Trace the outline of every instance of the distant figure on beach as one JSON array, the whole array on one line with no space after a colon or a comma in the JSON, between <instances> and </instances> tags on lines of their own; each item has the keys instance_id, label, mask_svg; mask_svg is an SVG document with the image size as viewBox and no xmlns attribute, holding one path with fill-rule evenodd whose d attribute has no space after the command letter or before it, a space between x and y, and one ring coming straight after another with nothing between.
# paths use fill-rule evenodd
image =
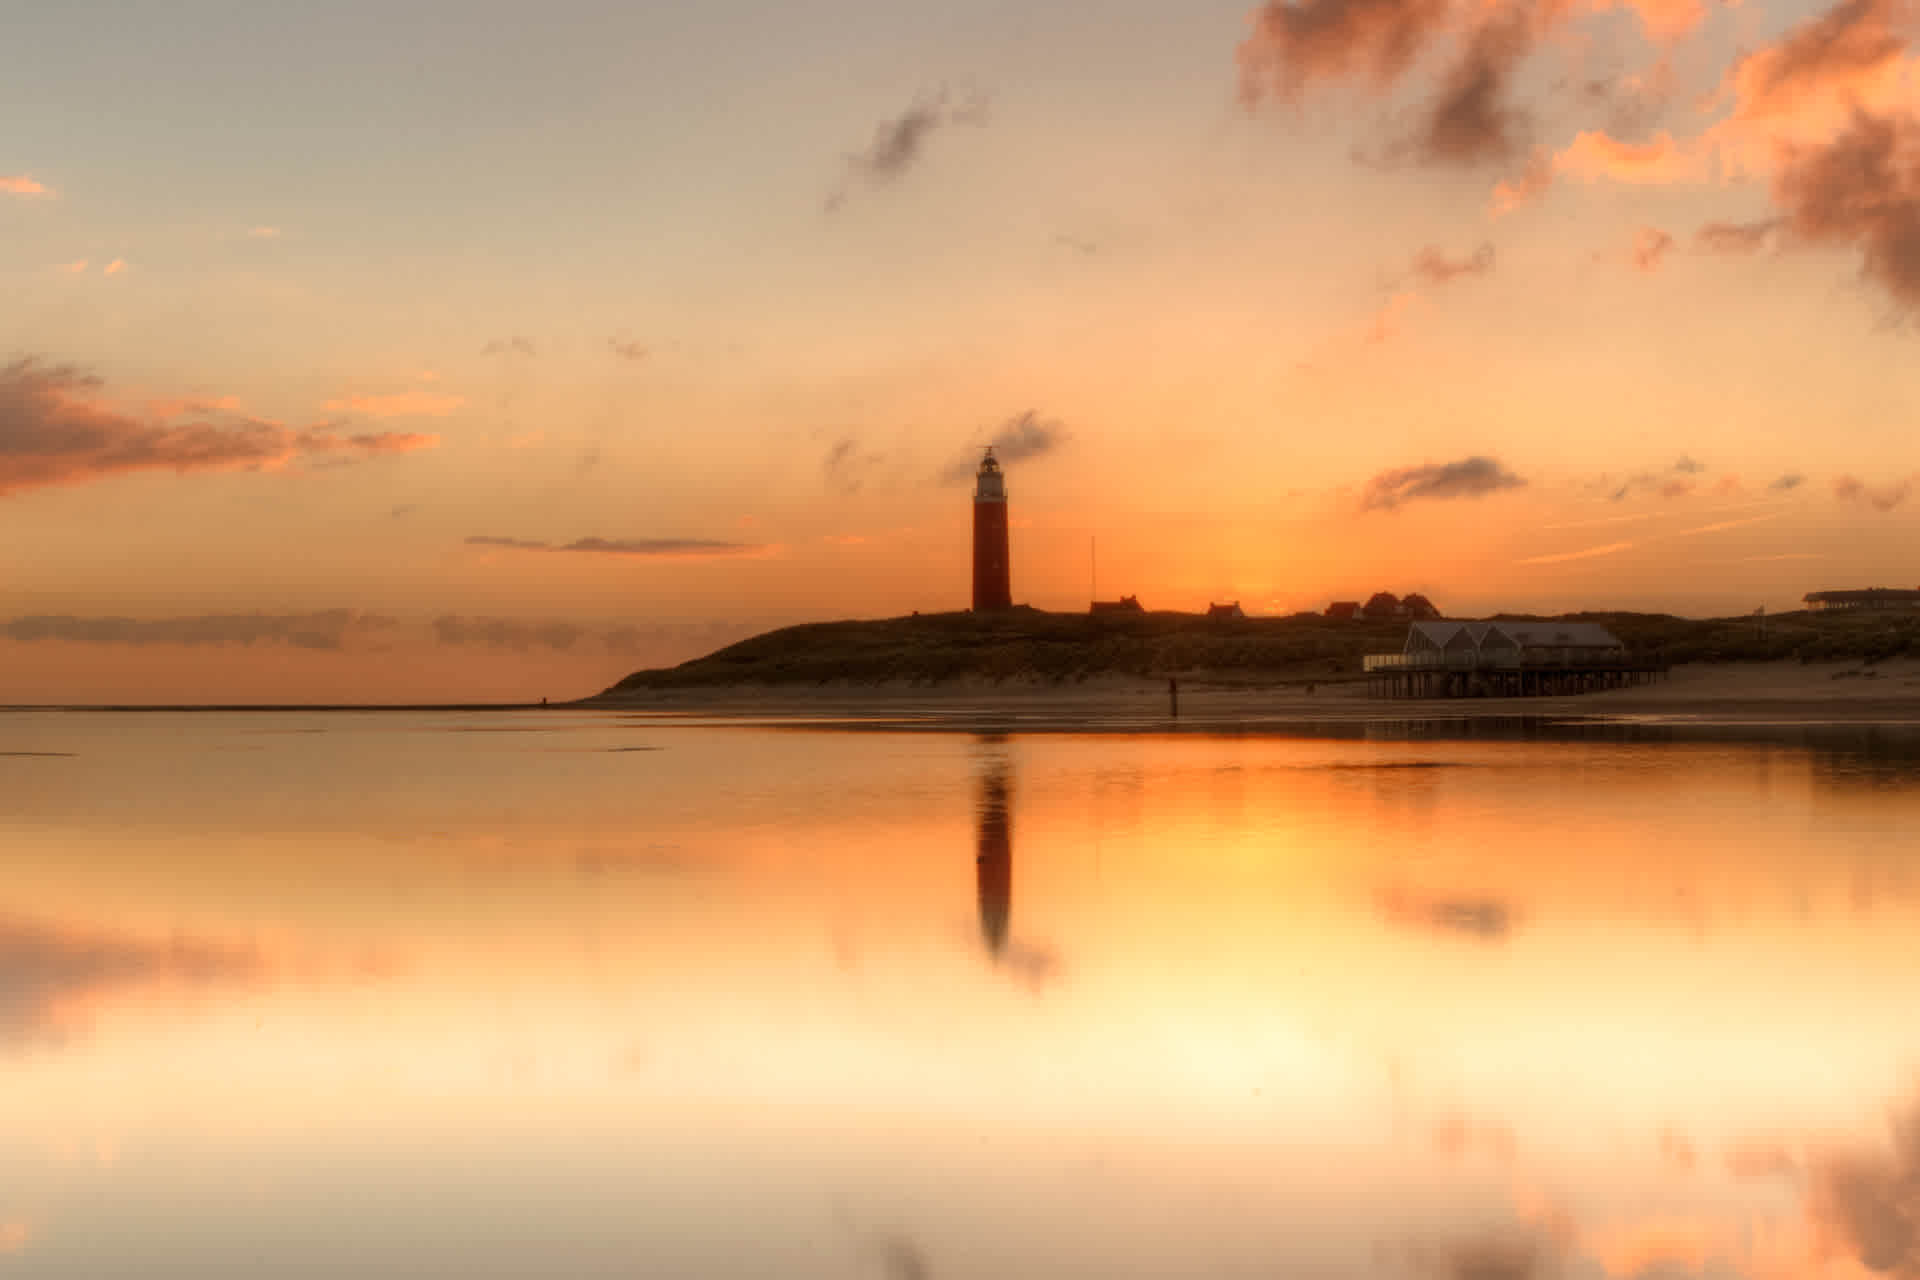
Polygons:
<instances>
[{"instance_id":1,"label":"distant figure on beach","mask_svg":"<svg viewBox=\"0 0 1920 1280\"><path fill-rule=\"evenodd\" d=\"M1170 715L1175 719L1178 715L1178 691L1177 678L1170 677L1168 687L1170 706Z\"/></svg>"}]
</instances>

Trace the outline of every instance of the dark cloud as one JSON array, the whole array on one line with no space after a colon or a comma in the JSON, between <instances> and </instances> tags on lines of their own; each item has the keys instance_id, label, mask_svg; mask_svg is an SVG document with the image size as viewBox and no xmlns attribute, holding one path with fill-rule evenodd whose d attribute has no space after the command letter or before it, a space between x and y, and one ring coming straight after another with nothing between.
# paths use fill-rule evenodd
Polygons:
<instances>
[{"instance_id":1,"label":"dark cloud","mask_svg":"<svg viewBox=\"0 0 1920 1280\"><path fill-rule=\"evenodd\" d=\"M1846 131L1824 144L1785 146L1785 162L1775 174L1773 194L1795 236L1807 242L1854 246L1860 250L1862 275L1883 287L1901 310L1920 311L1920 119L1907 116L1878 117L1856 110Z\"/></svg>"},{"instance_id":2,"label":"dark cloud","mask_svg":"<svg viewBox=\"0 0 1920 1280\"><path fill-rule=\"evenodd\" d=\"M1715 222L1702 226L1695 235L1695 245L1700 251L1721 254L1751 254L1764 248L1777 236L1782 219L1770 218L1747 223Z\"/></svg>"},{"instance_id":3,"label":"dark cloud","mask_svg":"<svg viewBox=\"0 0 1920 1280\"><path fill-rule=\"evenodd\" d=\"M533 550L551 550L553 545L547 542L486 535L476 535L465 538L466 545L486 546L510 549Z\"/></svg>"},{"instance_id":4,"label":"dark cloud","mask_svg":"<svg viewBox=\"0 0 1920 1280\"><path fill-rule=\"evenodd\" d=\"M696 558L760 555L772 549L766 544L683 538L611 539L588 537L562 544L501 536L473 535L464 539L467 545L534 551L561 552L582 552L647 557Z\"/></svg>"},{"instance_id":5,"label":"dark cloud","mask_svg":"<svg viewBox=\"0 0 1920 1280\"><path fill-rule=\"evenodd\" d=\"M1669 499L1687 496L1696 491L1699 482L1695 478L1707 469L1708 465L1683 454L1672 466L1664 470L1639 471L1619 481L1604 474L1591 483L1596 487L1605 490L1610 501L1620 502L1637 493L1654 493Z\"/></svg>"},{"instance_id":6,"label":"dark cloud","mask_svg":"<svg viewBox=\"0 0 1920 1280\"><path fill-rule=\"evenodd\" d=\"M533 340L524 336L515 335L507 338L492 339L483 346L481 353L484 356L506 355L532 357L538 354Z\"/></svg>"},{"instance_id":7,"label":"dark cloud","mask_svg":"<svg viewBox=\"0 0 1920 1280\"><path fill-rule=\"evenodd\" d=\"M1513 76L1547 30L1566 14L1566 4L1485 6L1476 20L1473 9L1438 0L1268 0L1253 15L1253 32L1238 49L1242 100L1252 106L1268 96L1296 104L1315 82L1358 79L1380 92L1390 89L1444 37L1457 35L1458 58L1441 73L1436 94L1420 108L1419 120L1410 137L1387 150L1386 158L1435 164L1468 165L1511 158L1525 148L1531 128L1530 115L1512 102Z\"/></svg>"},{"instance_id":8,"label":"dark cloud","mask_svg":"<svg viewBox=\"0 0 1920 1280\"><path fill-rule=\"evenodd\" d=\"M920 162L929 139L940 129L956 124L982 125L986 122L985 101L976 99L960 104L951 103L945 90L914 104L903 115L880 122L868 147L846 158L846 174L827 202L829 212L843 205L852 183L886 184L899 180Z\"/></svg>"},{"instance_id":9,"label":"dark cloud","mask_svg":"<svg viewBox=\"0 0 1920 1280\"><path fill-rule=\"evenodd\" d=\"M609 338L608 345L611 352L623 360L637 362L645 360L650 355L650 349L645 345L637 341Z\"/></svg>"},{"instance_id":10,"label":"dark cloud","mask_svg":"<svg viewBox=\"0 0 1920 1280\"><path fill-rule=\"evenodd\" d=\"M1427 109L1426 118L1415 140L1415 154L1430 163L1469 164L1512 158L1525 144L1526 116L1509 102L1508 89L1513 73L1532 48L1533 36L1529 10L1514 8L1482 24L1469 39L1460 60L1445 74L1439 93Z\"/></svg>"},{"instance_id":11,"label":"dark cloud","mask_svg":"<svg viewBox=\"0 0 1920 1280\"><path fill-rule=\"evenodd\" d=\"M587 633L585 628L575 624L562 622L525 622L494 618L466 618L449 615L435 619L432 625L436 640L445 646L523 652L538 648L569 652Z\"/></svg>"},{"instance_id":12,"label":"dark cloud","mask_svg":"<svg viewBox=\"0 0 1920 1280\"><path fill-rule=\"evenodd\" d=\"M766 631L765 626L755 623L733 622L658 624L642 627L627 625L610 628L600 633L600 643L608 654L658 664L682 660L691 653L708 653Z\"/></svg>"},{"instance_id":13,"label":"dark cloud","mask_svg":"<svg viewBox=\"0 0 1920 1280\"><path fill-rule=\"evenodd\" d=\"M1398 925L1455 934L1489 942L1505 941L1515 926L1517 913L1505 900L1484 896L1439 896L1396 890L1380 895L1380 908L1384 917Z\"/></svg>"},{"instance_id":14,"label":"dark cloud","mask_svg":"<svg viewBox=\"0 0 1920 1280\"><path fill-rule=\"evenodd\" d=\"M1442 286L1462 277L1482 275L1492 271L1495 260L1495 249L1491 243L1483 243L1469 256L1451 260L1436 246L1427 246L1416 255L1411 266L1411 274L1424 283L1434 286Z\"/></svg>"},{"instance_id":15,"label":"dark cloud","mask_svg":"<svg viewBox=\"0 0 1920 1280\"><path fill-rule=\"evenodd\" d=\"M355 640L389 632L400 625L397 619L340 609L300 614L229 614L143 620L121 617L23 616L0 625L0 634L19 642L55 641L107 645L253 646L281 644L316 650L342 650Z\"/></svg>"},{"instance_id":16,"label":"dark cloud","mask_svg":"<svg viewBox=\"0 0 1920 1280\"><path fill-rule=\"evenodd\" d=\"M326 425L296 429L202 405L188 406L185 420L170 418L141 421L99 402L102 380L71 365L52 365L26 357L0 368L0 496L33 488L75 484L137 470L202 471L273 468L297 460L348 459L432 447L438 437L405 433L339 434Z\"/></svg>"},{"instance_id":17,"label":"dark cloud","mask_svg":"<svg viewBox=\"0 0 1920 1280\"><path fill-rule=\"evenodd\" d=\"M1524 485L1527 481L1508 470L1494 458L1477 455L1444 464L1429 464L1380 472L1368 481L1362 500L1363 510L1393 509L1407 502L1425 499L1448 499L1479 496Z\"/></svg>"},{"instance_id":18,"label":"dark cloud","mask_svg":"<svg viewBox=\"0 0 1920 1280\"><path fill-rule=\"evenodd\" d=\"M847 436L836 442L829 450L822 463L823 474L829 487L843 496L852 496L863 488L873 470L884 462L884 455L862 451L857 440Z\"/></svg>"},{"instance_id":19,"label":"dark cloud","mask_svg":"<svg viewBox=\"0 0 1920 1280\"><path fill-rule=\"evenodd\" d=\"M990 445L1001 463L1020 462L1043 456L1066 442L1070 437L1063 425L1056 421L1040 418L1034 410L1027 410L1005 421L985 444ZM940 475L943 484L959 484L972 478L979 464L978 450L969 450L967 455L954 461Z\"/></svg>"},{"instance_id":20,"label":"dark cloud","mask_svg":"<svg viewBox=\"0 0 1920 1280\"><path fill-rule=\"evenodd\" d=\"M584 658L608 655L646 665L666 665L718 649L766 630L763 624L744 622L668 623L646 625L592 625L560 620L447 615L432 620L427 629L434 644L473 651L525 653L540 650L570 654Z\"/></svg>"},{"instance_id":21,"label":"dark cloud","mask_svg":"<svg viewBox=\"0 0 1920 1280\"><path fill-rule=\"evenodd\" d=\"M105 933L74 931L11 916L0 916L0 1047L18 1049L37 1043L60 1041L83 1026L93 1006L114 995L159 985L201 986L258 979L266 967L254 949L177 936L163 941Z\"/></svg>"},{"instance_id":22,"label":"dark cloud","mask_svg":"<svg viewBox=\"0 0 1920 1280\"><path fill-rule=\"evenodd\" d=\"M1887 485L1871 486L1851 475L1842 475L1834 481L1834 495L1842 501L1870 506L1882 512L1890 511L1902 505L1912 493L1913 477L1908 477Z\"/></svg>"},{"instance_id":23,"label":"dark cloud","mask_svg":"<svg viewBox=\"0 0 1920 1280\"><path fill-rule=\"evenodd\" d=\"M1300 3L1268 0L1253 15L1253 30L1238 50L1242 99L1250 104L1268 96L1295 103L1313 82L1357 75L1370 79L1376 88L1388 88L1409 68L1449 20L1448 0L1304 0Z\"/></svg>"},{"instance_id":24,"label":"dark cloud","mask_svg":"<svg viewBox=\"0 0 1920 1280\"><path fill-rule=\"evenodd\" d=\"M1779 477L1769 484L1768 488L1770 492L1781 493L1787 492L1797 488L1806 481L1804 475L1797 473L1787 473Z\"/></svg>"}]
</instances>

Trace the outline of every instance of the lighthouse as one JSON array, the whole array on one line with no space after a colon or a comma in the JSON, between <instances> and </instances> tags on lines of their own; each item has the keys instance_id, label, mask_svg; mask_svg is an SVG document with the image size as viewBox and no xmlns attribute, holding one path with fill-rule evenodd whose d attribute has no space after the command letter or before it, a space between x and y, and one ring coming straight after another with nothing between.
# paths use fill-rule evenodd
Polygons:
<instances>
[{"instance_id":1,"label":"lighthouse","mask_svg":"<svg viewBox=\"0 0 1920 1280\"><path fill-rule=\"evenodd\" d=\"M989 445L977 473L973 512L973 579L972 610L977 612L1011 608L1007 501L1003 475Z\"/></svg>"}]
</instances>

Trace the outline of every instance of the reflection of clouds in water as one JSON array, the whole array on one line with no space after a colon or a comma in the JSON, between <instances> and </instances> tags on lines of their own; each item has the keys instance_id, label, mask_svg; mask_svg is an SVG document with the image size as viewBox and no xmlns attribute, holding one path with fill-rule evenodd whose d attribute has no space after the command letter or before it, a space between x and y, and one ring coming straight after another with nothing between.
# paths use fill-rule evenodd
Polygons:
<instances>
[{"instance_id":1,"label":"reflection of clouds in water","mask_svg":"<svg viewBox=\"0 0 1920 1280\"><path fill-rule=\"evenodd\" d=\"M1480 1150L1505 1164L1514 1158L1514 1135L1504 1124L1476 1120L1463 1110L1457 1108L1445 1112L1432 1124L1428 1135L1435 1153L1451 1158L1463 1158Z\"/></svg>"},{"instance_id":2,"label":"reflection of clouds in water","mask_svg":"<svg viewBox=\"0 0 1920 1280\"><path fill-rule=\"evenodd\" d=\"M1684 1172L1691 1172L1697 1164L1697 1152L1693 1143L1683 1135L1671 1129L1661 1131L1659 1138L1659 1152L1665 1162Z\"/></svg>"},{"instance_id":3,"label":"reflection of clouds in water","mask_svg":"<svg viewBox=\"0 0 1920 1280\"><path fill-rule=\"evenodd\" d=\"M1679 1214L1656 1214L1583 1226L1562 1206L1539 1193L1522 1190L1517 1197L1513 1221L1435 1243L1414 1244L1404 1252L1413 1273L1448 1280L1533 1280L1537 1277L1594 1274L1580 1262L1590 1260L1604 1276L1649 1280L1708 1275L1746 1275L1753 1253L1745 1227Z\"/></svg>"},{"instance_id":4,"label":"reflection of clouds in water","mask_svg":"<svg viewBox=\"0 0 1920 1280\"><path fill-rule=\"evenodd\" d=\"M1800 1161L1788 1147L1779 1141L1767 1139L1747 1139L1730 1144L1723 1153L1724 1165L1729 1175L1739 1179L1792 1178L1800 1174Z\"/></svg>"},{"instance_id":5,"label":"reflection of clouds in water","mask_svg":"<svg viewBox=\"0 0 1920 1280\"><path fill-rule=\"evenodd\" d=\"M0 1047L21 1047L35 1042L56 1041L83 1019L86 1007L100 998L157 984L203 986L257 979L266 967L255 949L177 937L162 942L104 933L85 933L20 919L0 917Z\"/></svg>"},{"instance_id":6,"label":"reflection of clouds in water","mask_svg":"<svg viewBox=\"0 0 1920 1280\"><path fill-rule=\"evenodd\" d=\"M1659 1277L1705 1275L1716 1261L1724 1261L1729 1267L1715 1269L1714 1274L1729 1274L1747 1251L1739 1234L1731 1227L1701 1219L1675 1215L1657 1216L1600 1227L1582 1234L1581 1251L1597 1260L1607 1275L1649 1280Z\"/></svg>"},{"instance_id":7,"label":"reflection of clouds in water","mask_svg":"<svg viewBox=\"0 0 1920 1280\"><path fill-rule=\"evenodd\" d=\"M876 1261L888 1280L929 1280L933 1273L923 1249L909 1237L897 1234L888 1236L874 1242L873 1250Z\"/></svg>"},{"instance_id":8,"label":"reflection of clouds in water","mask_svg":"<svg viewBox=\"0 0 1920 1280\"><path fill-rule=\"evenodd\" d=\"M1920 733L1878 726L1867 726L1853 729L1833 728L1807 734L1806 744L1815 784L1837 789L1879 789L1910 788L1920 784Z\"/></svg>"},{"instance_id":9,"label":"reflection of clouds in water","mask_svg":"<svg viewBox=\"0 0 1920 1280\"><path fill-rule=\"evenodd\" d=\"M713 864L692 855L678 845L654 843L630 848L582 848L575 857L575 868L582 877L591 878L622 874L675 877L696 875L713 869Z\"/></svg>"},{"instance_id":10,"label":"reflection of clouds in water","mask_svg":"<svg viewBox=\"0 0 1920 1280\"><path fill-rule=\"evenodd\" d=\"M1035 993L1060 976L1063 966L1058 951L1047 945L1015 939L1007 945L998 956L999 963L1018 981Z\"/></svg>"},{"instance_id":11,"label":"reflection of clouds in water","mask_svg":"<svg viewBox=\"0 0 1920 1280\"><path fill-rule=\"evenodd\" d=\"M1560 1253L1554 1241L1535 1232L1513 1229L1495 1229L1443 1243L1412 1245L1406 1251L1407 1260L1415 1274L1447 1280L1527 1280L1550 1273Z\"/></svg>"},{"instance_id":12,"label":"reflection of clouds in water","mask_svg":"<svg viewBox=\"0 0 1920 1280\"><path fill-rule=\"evenodd\" d=\"M1739 1181L1775 1179L1806 1188L1800 1209L1786 1218L1752 1217L1657 1206L1638 1216L1577 1221L1566 1209L1536 1193L1519 1195L1512 1221L1450 1238L1404 1245L1398 1252L1413 1273L1450 1280L1522 1280L1580 1269L1578 1262L1590 1262L1612 1277L1875 1275L1911 1280L1920 1277L1920 1097L1893 1115L1887 1139L1799 1155L1789 1144L1771 1137L1738 1140L1722 1150L1726 1176ZM1670 1166L1690 1173L1696 1166L1696 1148L1689 1139L1669 1129L1660 1135L1659 1152Z\"/></svg>"},{"instance_id":13,"label":"reflection of clouds in water","mask_svg":"<svg viewBox=\"0 0 1920 1280\"><path fill-rule=\"evenodd\" d=\"M1505 942L1516 924L1518 912L1503 899L1485 895L1430 895L1407 889L1390 889L1379 895L1380 911L1386 919L1400 926L1419 928L1490 942Z\"/></svg>"},{"instance_id":14,"label":"reflection of clouds in water","mask_svg":"<svg viewBox=\"0 0 1920 1280\"><path fill-rule=\"evenodd\" d=\"M1816 1237L1825 1249L1855 1257L1871 1271L1905 1277L1920 1276L1920 1104L1912 1103L1892 1120L1891 1140L1880 1150L1860 1149L1837 1152L1811 1163L1807 1208Z\"/></svg>"}]
</instances>

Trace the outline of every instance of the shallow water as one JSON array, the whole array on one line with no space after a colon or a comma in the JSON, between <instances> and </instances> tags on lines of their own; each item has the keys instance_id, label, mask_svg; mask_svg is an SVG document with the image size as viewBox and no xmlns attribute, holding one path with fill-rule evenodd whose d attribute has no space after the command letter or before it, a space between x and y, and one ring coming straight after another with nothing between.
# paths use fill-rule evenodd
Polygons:
<instances>
[{"instance_id":1,"label":"shallow water","mask_svg":"<svg viewBox=\"0 0 1920 1280\"><path fill-rule=\"evenodd\" d=\"M0 714L0 1238L0 1267L45 1276L473 1275L874 1277L1860 1275L1920 1267L1920 860L1920 745L1903 733L1801 730L1785 741L1667 740L1625 730L1453 740L1425 728L1343 737L891 733L554 713Z\"/></svg>"}]
</instances>

